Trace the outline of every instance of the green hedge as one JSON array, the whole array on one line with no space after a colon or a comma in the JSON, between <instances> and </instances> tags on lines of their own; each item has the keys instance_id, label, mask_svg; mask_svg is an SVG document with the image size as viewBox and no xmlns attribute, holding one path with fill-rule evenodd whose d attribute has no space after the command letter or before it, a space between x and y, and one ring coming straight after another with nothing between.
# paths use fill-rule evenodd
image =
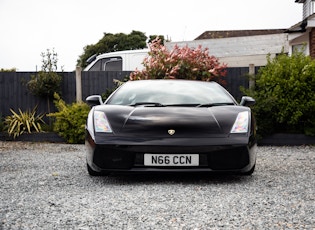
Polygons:
<instances>
[{"instance_id":1,"label":"green hedge","mask_svg":"<svg viewBox=\"0 0 315 230\"><path fill-rule=\"evenodd\" d=\"M315 62L311 57L307 56L300 52L296 52L290 56L282 54L272 59L268 56L268 61L266 66L260 69L256 77L256 84L254 92L249 90L245 92L256 99L256 104L253 108L258 124L258 133L262 136L278 132L291 133L302 133L313 136L315 135Z\"/></svg>"}]
</instances>

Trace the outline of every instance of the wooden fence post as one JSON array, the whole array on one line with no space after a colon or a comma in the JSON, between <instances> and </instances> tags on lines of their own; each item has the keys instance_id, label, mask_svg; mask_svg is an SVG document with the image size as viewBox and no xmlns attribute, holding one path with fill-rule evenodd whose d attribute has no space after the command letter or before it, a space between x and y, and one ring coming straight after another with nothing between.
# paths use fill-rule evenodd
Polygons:
<instances>
[{"instance_id":1,"label":"wooden fence post","mask_svg":"<svg viewBox=\"0 0 315 230\"><path fill-rule=\"evenodd\" d=\"M253 64L249 64L249 88L250 90L254 90L255 88L255 65Z\"/></svg>"},{"instance_id":2,"label":"wooden fence post","mask_svg":"<svg viewBox=\"0 0 315 230\"><path fill-rule=\"evenodd\" d=\"M82 85L81 74L82 68L79 66L77 66L76 69L76 101L78 102L82 102Z\"/></svg>"}]
</instances>

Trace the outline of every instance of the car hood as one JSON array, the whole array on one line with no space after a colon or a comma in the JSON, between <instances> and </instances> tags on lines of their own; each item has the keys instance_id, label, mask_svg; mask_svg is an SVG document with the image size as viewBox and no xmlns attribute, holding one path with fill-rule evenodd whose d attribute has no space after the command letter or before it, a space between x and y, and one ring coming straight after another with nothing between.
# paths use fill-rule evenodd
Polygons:
<instances>
[{"instance_id":1,"label":"car hood","mask_svg":"<svg viewBox=\"0 0 315 230\"><path fill-rule=\"evenodd\" d=\"M107 117L115 135L125 136L123 135L146 136L163 137L167 136L182 137L192 136L196 137L213 136L224 136L229 135L231 129L239 112L249 109L247 107L239 106L218 106L206 108L188 107L163 107L129 106L103 105L95 109L104 111Z\"/></svg>"}]
</instances>

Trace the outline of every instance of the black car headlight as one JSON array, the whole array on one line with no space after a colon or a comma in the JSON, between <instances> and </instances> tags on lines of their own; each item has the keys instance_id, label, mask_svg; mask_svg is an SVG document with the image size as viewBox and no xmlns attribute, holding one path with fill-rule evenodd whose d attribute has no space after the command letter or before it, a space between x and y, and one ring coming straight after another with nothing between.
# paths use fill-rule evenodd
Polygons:
<instances>
[{"instance_id":1,"label":"black car headlight","mask_svg":"<svg viewBox=\"0 0 315 230\"><path fill-rule=\"evenodd\" d=\"M112 133L112 129L107 118L105 113L101 111L94 111L94 128L95 132L110 133Z\"/></svg>"},{"instance_id":2,"label":"black car headlight","mask_svg":"<svg viewBox=\"0 0 315 230\"><path fill-rule=\"evenodd\" d=\"M249 124L249 113L248 111L245 111L238 113L237 117L231 130L230 133L246 133L248 132Z\"/></svg>"}]
</instances>

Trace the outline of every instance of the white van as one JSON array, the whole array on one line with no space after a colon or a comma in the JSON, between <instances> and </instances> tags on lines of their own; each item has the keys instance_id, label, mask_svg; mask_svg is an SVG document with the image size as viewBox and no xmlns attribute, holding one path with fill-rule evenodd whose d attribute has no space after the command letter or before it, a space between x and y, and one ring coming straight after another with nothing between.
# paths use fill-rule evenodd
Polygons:
<instances>
[{"instance_id":1,"label":"white van","mask_svg":"<svg viewBox=\"0 0 315 230\"><path fill-rule=\"evenodd\" d=\"M144 58L148 56L149 49L143 49L139 50L129 50L113 52L101 54L97 56L95 55L91 57L86 61L90 64L83 70L86 71L133 71L137 68L138 70L142 70L143 66L142 61L143 63Z\"/></svg>"}]
</instances>

